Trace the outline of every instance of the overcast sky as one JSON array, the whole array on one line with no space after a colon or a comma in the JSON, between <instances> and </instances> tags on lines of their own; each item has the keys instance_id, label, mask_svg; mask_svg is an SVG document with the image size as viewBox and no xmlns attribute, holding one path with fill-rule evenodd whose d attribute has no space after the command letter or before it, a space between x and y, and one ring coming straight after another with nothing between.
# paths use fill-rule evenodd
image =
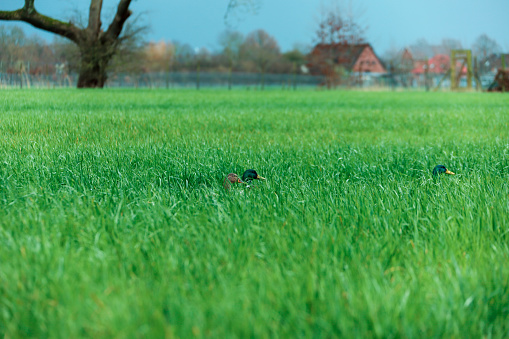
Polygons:
<instances>
[{"instance_id":1,"label":"overcast sky","mask_svg":"<svg viewBox=\"0 0 509 339\"><path fill-rule=\"evenodd\" d=\"M359 16L361 23L367 26L366 37L379 55L391 48L401 48L423 38L432 44L439 44L443 38L451 38L459 40L465 48L470 48L475 39L483 33L496 40L505 52L509 52L509 22L506 17L509 12L509 0L351 0L355 11ZM206 47L211 50L218 49L218 36L226 27L224 17L229 0L133 0L131 7L135 14L143 12L151 28L146 38L157 41L162 40L188 43L195 48ZM313 45L320 8L328 7L333 0L260 0L258 13L238 13L230 18L229 23L237 30L245 34L256 29L262 28L275 38L283 51L291 50L295 43ZM90 0L36 0L35 5L39 12L62 19L68 19L71 11L78 9L87 13ZM0 0L0 10L9 10L22 7L24 0ZM104 0L104 14L113 13L117 0ZM35 32L47 39L51 39L51 35L30 29L27 24L19 24L31 33ZM348 6L349 0L338 2Z\"/></svg>"}]
</instances>

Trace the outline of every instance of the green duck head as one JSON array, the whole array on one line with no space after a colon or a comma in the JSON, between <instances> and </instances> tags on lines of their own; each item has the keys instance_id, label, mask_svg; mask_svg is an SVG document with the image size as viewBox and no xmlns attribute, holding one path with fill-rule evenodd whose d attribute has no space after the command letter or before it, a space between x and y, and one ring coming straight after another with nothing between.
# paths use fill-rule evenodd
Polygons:
<instances>
[{"instance_id":1,"label":"green duck head","mask_svg":"<svg viewBox=\"0 0 509 339\"><path fill-rule=\"evenodd\" d=\"M453 175L456 174L450 171L443 165L437 165L433 170L433 176L437 176L443 174Z\"/></svg>"},{"instance_id":2,"label":"green duck head","mask_svg":"<svg viewBox=\"0 0 509 339\"><path fill-rule=\"evenodd\" d=\"M243 181L247 182L251 181L255 179L261 180L265 180L265 178L260 176L254 169L248 169L243 173L242 178Z\"/></svg>"}]
</instances>

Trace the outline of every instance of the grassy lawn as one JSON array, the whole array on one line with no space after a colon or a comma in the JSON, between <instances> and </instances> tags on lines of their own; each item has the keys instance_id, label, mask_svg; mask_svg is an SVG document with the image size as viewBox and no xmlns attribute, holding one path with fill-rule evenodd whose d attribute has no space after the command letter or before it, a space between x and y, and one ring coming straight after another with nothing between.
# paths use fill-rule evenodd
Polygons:
<instances>
[{"instance_id":1,"label":"grassy lawn","mask_svg":"<svg viewBox=\"0 0 509 339\"><path fill-rule=\"evenodd\" d=\"M105 90L101 91L53 90L2 90L0 97L0 336L49 338L176 337L475 337L501 338L509 335L509 96L500 94L318 91L277 91ZM252 167L268 180L254 183L249 191L237 186L227 192L221 185L228 172L241 173ZM442 163L457 175L432 178L431 168Z\"/></svg>"}]
</instances>

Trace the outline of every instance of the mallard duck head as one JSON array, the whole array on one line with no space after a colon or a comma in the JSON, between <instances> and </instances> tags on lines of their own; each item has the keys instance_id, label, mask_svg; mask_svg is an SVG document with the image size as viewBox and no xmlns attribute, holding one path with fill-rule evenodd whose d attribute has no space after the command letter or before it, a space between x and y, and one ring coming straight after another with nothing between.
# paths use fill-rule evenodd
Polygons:
<instances>
[{"instance_id":1,"label":"mallard duck head","mask_svg":"<svg viewBox=\"0 0 509 339\"><path fill-rule=\"evenodd\" d=\"M434 167L433 172L433 176L435 176L443 174L453 175L456 174L450 171L443 165L438 165Z\"/></svg>"},{"instance_id":2,"label":"mallard duck head","mask_svg":"<svg viewBox=\"0 0 509 339\"><path fill-rule=\"evenodd\" d=\"M251 181L255 179L261 180L265 180L265 178L260 176L254 169L249 169L245 171L242 176L242 180L247 182Z\"/></svg>"}]
</instances>

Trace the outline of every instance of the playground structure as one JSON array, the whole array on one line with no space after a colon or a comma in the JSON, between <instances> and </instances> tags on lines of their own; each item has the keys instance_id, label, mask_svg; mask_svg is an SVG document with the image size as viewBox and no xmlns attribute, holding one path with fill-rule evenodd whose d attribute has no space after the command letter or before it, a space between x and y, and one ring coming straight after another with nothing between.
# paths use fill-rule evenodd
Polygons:
<instances>
[{"instance_id":1,"label":"playground structure","mask_svg":"<svg viewBox=\"0 0 509 339\"><path fill-rule=\"evenodd\" d=\"M509 90L509 70L499 69L492 83L488 88L488 91L493 92L508 92Z\"/></svg>"},{"instance_id":2,"label":"playground structure","mask_svg":"<svg viewBox=\"0 0 509 339\"><path fill-rule=\"evenodd\" d=\"M476 82L476 90L482 90L481 82L476 65L477 65L477 61L472 62L472 55L471 50L451 50L450 67L439 82L435 89L435 91L440 88L444 80L450 77L450 86L451 90L459 90L461 77L466 75L466 89L471 91L474 78ZM501 54L501 69L499 69L492 83L488 88L488 91L497 91L504 92L509 91L509 70L505 70L505 55Z\"/></svg>"},{"instance_id":3,"label":"playground structure","mask_svg":"<svg viewBox=\"0 0 509 339\"><path fill-rule=\"evenodd\" d=\"M509 70L504 69L506 65L505 60L505 56L507 55L502 54L501 57L501 70L500 68L495 76L493 81L488 88L488 91L493 92L497 91L500 92L509 92Z\"/></svg>"},{"instance_id":4,"label":"playground structure","mask_svg":"<svg viewBox=\"0 0 509 339\"><path fill-rule=\"evenodd\" d=\"M451 50L450 66L451 90L457 90L459 87L459 82L463 71L466 66L467 85L467 89L472 89L472 79L474 75L472 64L472 55L471 50ZM456 68L459 63L460 65L458 72ZM481 82L477 81L477 85Z\"/></svg>"},{"instance_id":5,"label":"playground structure","mask_svg":"<svg viewBox=\"0 0 509 339\"><path fill-rule=\"evenodd\" d=\"M479 78L473 70L472 55L471 50L451 50L450 67L439 82L437 86L435 87L435 91L439 89L445 79L450 77L451 90L458 90L460 81L462 75L466 73L467 79L467 89L470 90L472 89L472 80L474 76L476 80L476 86L479 90L480 86Z\"/></svg>"}]
</instances>

